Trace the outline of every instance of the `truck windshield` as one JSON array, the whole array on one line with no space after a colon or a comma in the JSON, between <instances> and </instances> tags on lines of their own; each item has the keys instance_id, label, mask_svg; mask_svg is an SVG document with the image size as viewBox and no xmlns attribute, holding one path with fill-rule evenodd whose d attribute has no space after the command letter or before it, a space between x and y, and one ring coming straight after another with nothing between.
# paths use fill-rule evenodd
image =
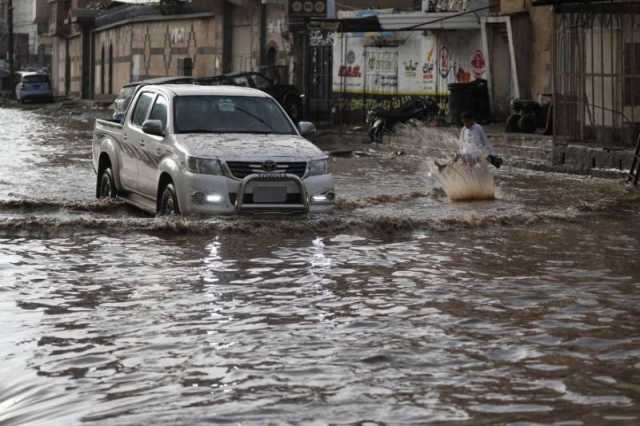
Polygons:
<instances>
[{"instance_id":1,"label":"truck windshield","mask_svg":"<svg viewBox=\"0 0 640 426\"><path fill-rule=\"evenodd\" d=\"M296 134L295 130L281 109L272 99L263 97L218 96L199 95L195 96L179 96L174 99L175 133L253 133L276 134Z\"/></svg>"}]
</instances>

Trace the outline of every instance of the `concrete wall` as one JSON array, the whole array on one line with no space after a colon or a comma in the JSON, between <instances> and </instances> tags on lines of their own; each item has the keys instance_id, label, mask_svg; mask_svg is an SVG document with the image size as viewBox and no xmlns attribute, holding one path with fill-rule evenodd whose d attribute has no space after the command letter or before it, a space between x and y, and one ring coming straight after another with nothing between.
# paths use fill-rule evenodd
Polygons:
<instances>
[{"instance_id":1,"label":"concrete wall","mask_svg":"<svg viewBox=\"0 0 640 426\"><path fill-rule=\"evenodd\" d=\"M291 48L291 44L287 33L288 29L287 22L287 11L285 6L271 4L266 6L266 47L267 51L271 47L275 48L277 53L276 61L276 65L287 65L289 61L289 57Z\"/></svg>"},{"instance_id":2,"label":"concrete wall","mask_svg":"<svg viewBox=\"0 0 640 426\"><path fill-rule=\"evenodd\" d=\"M235 6L232 10L231 15L231 72L250 71L255 70L260 61L260 11L256 4L244 8Z\"/></svg>"},{"instance_id":3,"label":"concrete wall","mask_svg":"<svg viewBox=\"0 0 640 426\"><path fill-rule=\"evenodd\" d=\"M553 12L551 6L545 7L533 7L529 8L529 14L531 20L532 38L532 46L530 60L530 91L529 96L533 99L537 99L538 95L552 93L552 53L553 31Z\"/></svg>"},{"instance_id":4,"label":"concrete wall","mask_svg":"<svg viewBox=\"0 0 640 426\"><path fill-rule=\"evenodd\" d=\"M539 135L535 134L495 133L488 132L488 137L498 154L504 158L507 166L568 173L587 174L604 177L620 177L628 172L632 163L634 150L612 150L600 147L591 147L586 145L555 143L552 136Z\"/></svg>"},{"instance_id":5,"label":"concrete wall","mask_svg":"<svg viewBox=\"0 0 640 426\"><path fill-rule=\"evenodd\" d=\"M193 62L193 76L213 75L222 71L222 51L219 20L213 17L200 17L202 18L161 20L149 22L132 23L95 31L94 38L95 66L94 95L98 97L104 95L116 95L123 85L131 81L164 76L182 75L182 71L179 67L179 60L190 57ZM113 72L111 91L109 91L109 49L113 50L112 66ZM102 54L103 48L105 53L105 64L102 63ZM102 86L104 72L105 87Z\"/></svg>"},{"instance_id":6,"label":"concrete wall","mask_svg":"<svg viewBox=\"0 0 640 426\"><path fill-rule=\"evenodd\" d=\"M514 23L515 42L514 46L517 55L527 54L527 58L519 58L519 62L524 65L520 67L519 74L526 73L522 79L525 87L521 89L521 96L526 98L537 99L539 95L552 93L552 56L553 12L552 6L533 7L530 0L500 0L500 14L505 15L511 15Z\"/></svg>"},{"instance_id":7,"label":"concrete wall","mask_svg":"<svg viewBox=\"0 0 640 426\"><path fill-rule=\"evenodd\" d=\"M64 40L56 38L52 44L52 56L51 79L53 87L54 95L60 96L64 95L64 78L65 70L64 66L65 62L65 49Z\"/></svg>"},{"instance_id":8,"label":"concrete wall","mask_svg":"<svg viewBox=\"0 0 640 426\"><path fill-rule=\"evenodd\" d=\"M34 0L19 0L13 2L14 10L14 31L17 33L28 34L29 38L29 53L33 55L37 54L38 38L37 26L34 22Z\"/></svg>"},{"instance_id":9,"label":"concrete wall","mask_svg":"<svg viewBox=\"0 0 640 426\"><path fill-rule=\"evenodd\" d=\"M69 85L70 89L69 96L79 97L81 96L82 82L82 37L78 35L69 39L69 50L70 68Z\"/></svg>"}]
</instances>

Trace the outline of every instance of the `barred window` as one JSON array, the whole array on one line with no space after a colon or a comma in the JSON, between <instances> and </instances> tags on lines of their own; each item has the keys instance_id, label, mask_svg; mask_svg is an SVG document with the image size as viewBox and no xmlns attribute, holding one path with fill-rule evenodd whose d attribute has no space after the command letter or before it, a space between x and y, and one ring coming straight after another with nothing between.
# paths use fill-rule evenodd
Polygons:
<instances>
[{"instance_id":1,"label":"barred window","mask_svg":"<svg viewBox=\"0 0 640 426\"><path fill-rule=\"evenodd\" d=\"M625 76L624 83L624 106L640 106L640 43L626 43L624 47L624 72Z\"/></svg>"}]
</instances>

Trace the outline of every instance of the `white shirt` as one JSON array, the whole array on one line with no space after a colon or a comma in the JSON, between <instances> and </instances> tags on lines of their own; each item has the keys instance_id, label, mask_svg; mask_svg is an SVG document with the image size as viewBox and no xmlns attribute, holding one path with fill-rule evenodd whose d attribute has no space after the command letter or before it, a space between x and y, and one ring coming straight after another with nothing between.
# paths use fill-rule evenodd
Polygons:
<instances>
[{"instance_id":1,"label":"white shirt","mask_svg":"<svg viewBox=\"0 0 640 426\"><path fill-rule=\"evenodd\" d=\"M470 129L465 126L461 130L459 142L460 146L460 154L465 155L478 157L482 155L494 155L494 150L487 137L482 127L475 122Z\"/></svg>"}]
</instances>

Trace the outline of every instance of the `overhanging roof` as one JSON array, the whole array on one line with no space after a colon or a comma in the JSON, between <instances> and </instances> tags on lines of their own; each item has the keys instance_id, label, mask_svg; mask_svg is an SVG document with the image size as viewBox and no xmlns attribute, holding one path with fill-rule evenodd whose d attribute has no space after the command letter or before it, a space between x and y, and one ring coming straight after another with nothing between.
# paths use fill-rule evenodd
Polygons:
<instances>
[{"instance_id":1,"label":"overhanging roof","mask_svg":"<svg viewBox=\"0 0 640 426\"><path fill-rule=\"evenodd\" d=\"M311 26L334 32L381 32L382 28L377 16L366 16L368 17L356 18L326 19L324 18L311 18Z\"/></svg>"},{"instance_id":2,"label":"overhanging roof","mask_svg":"<svg viewBox=\"0 0 640 426\"><path fill-rule=\"evenodd\" d=\"M466 12L448 12L426 13L421 12L405 13L381 13L376 15L359 18L328 19L318 18L311 19L311 25L335 32L383 32L406 31L443 30L477 30L481 29L480 17L487 13L477 13L477 11L468 11Z\"/></svg>"},{"instance_id":3,"label":"overhanging roof","mask_svg":"<svg viewBox=\"0 0 640 426\"><path fill-rule=\"evenodd\" d=\"M582 4L605 3L612 3L616 0L533 0L532 5L535 6L543 6L552 5L556 6L574 4Z\"/></svg>"},{"instance_id":4,"label":"overhanging roof","mask_svg":"<svg viewBox=\"0 0 640 426\"><path fill-rule=\"evenodd\" d=\"M384 31L431 30L480 30L480 17L473 13L446 12L426 13L416 12L410 13L382 14L377 16Z\"/></svg>"}]
</instances>

